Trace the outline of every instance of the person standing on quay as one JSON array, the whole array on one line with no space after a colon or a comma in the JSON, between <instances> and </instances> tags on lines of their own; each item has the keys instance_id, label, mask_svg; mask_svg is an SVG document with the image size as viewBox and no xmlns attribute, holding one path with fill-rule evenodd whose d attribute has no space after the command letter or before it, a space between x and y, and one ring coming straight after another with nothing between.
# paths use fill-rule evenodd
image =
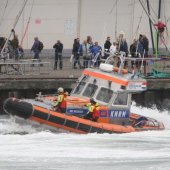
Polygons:
<instances>
[{"instance_id":1,"label":"person standing on quay","mask_svg":"<svg viewBox=\"0 0 170 170\"><path fill-rule=\"evenodd\" d=\"M39 48L40 44L40 42L37 36L36 38L35 36L34 40L33 47L32 45L31 51L35 52L34 53L34 59L40 60L38 59L40 59L39 56L40 52L41 52Z\"/></svg>"},{"instance_id":2,"label":"person standing on quay","mask_svg":"<svg viewBox=\"0 0 170 170\"><path fill-rule=\"evenodd\" d=\"M79 38L75 39L74 38L73 50L72 48L72 53L74 56L74 63L73 68L76 69L77 69L76 65L78 64L80 69L81 69L80 56L79 52L78 51L80 46L80 42Z\"/></svg>"},{"instance_id":3,"label":"person standing on quay","mask_svg":"<svg viewBox=\"0 0 170 170\"><path fill-rule=\"evenodd\" d=\"M15 30L13 29L10 31L13 33L13 37L12 41L11 41L14 52L14 59L17 60L19 59L19 44L18 35L15 34Z\"/></svg>"},{"instance_id":4,"label":"person standing on quay","mask_svg":"<svg viewBox=\"0 0 170 170\"><path fill-rule=\"evenodd\" d=\"M59 66L61 71L63 66L62 53L63 49L63 45L60 40L57 40L57 43L54 44L53 48L55 48L55 59L54 70L57 70L58 61L59 59Z\"/></svg>"},{"instance_id":5,"label":"person standing on quay","mask_svg":"<svg viewBox=\"0 0 170 170\"><path fill-rule=\"evenodd\" d=\"M107 38L104 45L104 53L105 51L104 55L104 59L107 59L109 55L111 45L112 45L110 41L110 37L107 37Z\"/></svg>"}]
</instances>

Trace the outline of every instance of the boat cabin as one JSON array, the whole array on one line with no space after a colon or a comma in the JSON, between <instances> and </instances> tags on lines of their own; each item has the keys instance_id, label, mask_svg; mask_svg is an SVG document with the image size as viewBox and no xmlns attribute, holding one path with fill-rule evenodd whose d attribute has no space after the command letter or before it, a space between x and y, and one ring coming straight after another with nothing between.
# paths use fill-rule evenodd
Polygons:
<instances>
[{"instance_id":1,"label":"boat cabin","mask_svg":"<svg viewBox=\"0 0 170 170\"><path fill-rule=\"evenodd\" d=\"M75 101L77 98L77 105L79 102L79 109L74 107L74 112L72 109L71 113L75 113L86 114L89 110L86 108L81 108L80 101L86 100L92 98L100 104L100 116L99 121L103 122L119 124L129 124L129 117L131 105L131 97L132 93L140 92L146 90L146 80L142 79L143 78L133 76L132 74L128 72L124 73L120 71L114 71L114 66L106 63L101 63L99 69L93 68L88 68L84 70L82 75L79 80L77 85L71 93L71 97L74 97ZM66 110L70 113L70 107Z\"/></svg>"}]
</instances>

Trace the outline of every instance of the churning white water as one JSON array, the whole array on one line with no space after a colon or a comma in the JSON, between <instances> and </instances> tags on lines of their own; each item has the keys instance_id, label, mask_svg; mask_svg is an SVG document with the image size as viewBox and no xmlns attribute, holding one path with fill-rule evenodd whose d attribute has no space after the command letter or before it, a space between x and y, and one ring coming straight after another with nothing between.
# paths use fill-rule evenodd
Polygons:
<instances>
[{"instance_id":1,"label":"churning white water","mask_svg":"<svg viewBox=\"0 0 170 170\"><path fill-rule=\"evenodd\" d=\"M84 135L68 133L60 133L51 131L40 125L33 125L27 122L21 120L16 122L14 118L10 118L7 116L0 116L0 170L56 170L60 169L69 170L95 170L93 169L102 170L170 170L170 112L166 111L161 112L155 109L151 109L136 107L133 103L132 112L136 113L140 113L159 120L165 124L166 131L155 131L139 132L124 134L90 134Z\"/></svg>"}]
</instances>

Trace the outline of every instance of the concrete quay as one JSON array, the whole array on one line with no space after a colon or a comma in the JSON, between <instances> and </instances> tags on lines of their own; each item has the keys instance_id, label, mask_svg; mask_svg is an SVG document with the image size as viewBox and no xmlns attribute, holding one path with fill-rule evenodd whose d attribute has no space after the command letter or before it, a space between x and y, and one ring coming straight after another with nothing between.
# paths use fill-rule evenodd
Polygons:
<instances>
[{"instance_id":1,"label":"concrete quay","mask_svg":"<svg viewBox=\"0 0 170 170\"><path fill-rule=\"evenodd\" d=\"M15 65L7 64L9 65L1 65L0 82L0 113L3 113L3 103L6 98L13 96L20 98L34 98L40 91L44 94L52 94L56 92L58 87L62 86L69 92L75 85L83 70L78 68L76 69L72 69L72 65L70 62L68 57L63 59L63 69L53 70L54 66L54 58L51 57L47 59L45 57L40 61L44 64L40 66L40 64L34 62L34 66L32 65L32 61L24 64L18 63ZM145 92L139 94L135 94L132 96L134 101L138 104L144 106L148 107L152 107L155 103L158 109L166 109L164 108L170 109L169 101L170 99L170 77L165 79L161 78L147 78L148 86L148 90Z\"/></svg>"},{"instance_id":2,"label":"concrete quay","mask_svg":"<svg viewBox=\"0 0 170 170\"><path fill-rule=\"evenodd\" d=\"M63 67L61 71L58 67L58 70L53 70L54 66L54 58L50 57L46 58L47 57L43 57L40 64L37 62L33 60L29 59L18 61L14 64L10 64L13 62L6 62L6 66L1 62L0 84L0 91L3 90L19 90L23 89L36 90L34 89L40 90L55 89L60 86L65 87L63 88L69 89L73 88L78 78L81 74L83 69L78 69L80 68L74 69L72 67L72 63L70 63L70 59L68 57L64 57L63 60ZM170 89L170 77L166 77L168 78L147 78L148 84L148 90L165 90ZM148 69L149 71L149 65L148 67L147 71ZM169 67L169 71L170 73L170 69Z\"/></svg>"}]
</instances>

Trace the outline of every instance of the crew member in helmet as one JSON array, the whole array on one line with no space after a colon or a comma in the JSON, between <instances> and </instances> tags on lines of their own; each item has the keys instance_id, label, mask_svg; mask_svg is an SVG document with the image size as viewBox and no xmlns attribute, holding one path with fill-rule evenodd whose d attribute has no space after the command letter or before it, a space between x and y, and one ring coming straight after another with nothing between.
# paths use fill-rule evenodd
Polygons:
<instances>
[{"instance_id":1,"label":"crew member in helmet","mask_svg":"<svg viewBox=\"0 0 170 170\"><path fill-rule=\"evenodd\" d=\"M87 106L89 110L88 113L83 117L86 119L87 119L97 122L97 121L99 117L99 105L92 97L90 100L90 103L84 106Z\"/></svg>"},{"instance_id":2,"label":"crew member in helmet","mask_svg":"<svg viewBox=\"0 0 170 170\"><path fill-rule=\"evenodd\" d=\"M56 111L61 111L63 113L67 112L66 111L67 106L66 99L67 95L64 93L64 89L61 87L59 87L58 90L58 96L57 100L54 101L54 106L56 107Z\"/></svg>"}]
</instances>

